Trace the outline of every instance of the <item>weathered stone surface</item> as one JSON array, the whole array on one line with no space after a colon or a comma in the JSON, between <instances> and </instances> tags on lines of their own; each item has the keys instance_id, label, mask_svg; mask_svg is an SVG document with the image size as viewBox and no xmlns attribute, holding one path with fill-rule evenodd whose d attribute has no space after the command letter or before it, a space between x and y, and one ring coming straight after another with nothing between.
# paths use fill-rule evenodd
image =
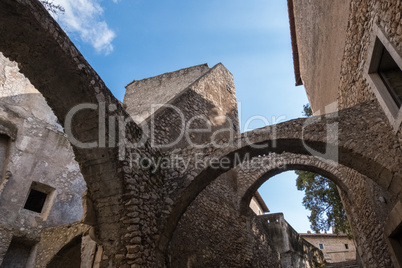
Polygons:
<instances>
[{"instance_id":1,"label":"weathered stone surface","mask_svg":"<svg viewBox=\"0 0 402 268\"><path fill-rule=\"evenodd\" d=\"M83 148L72 141L72 147L88 187L96 220L89 233L98 244L93 267L165 267L171 265L175 267L217 267L279 267L279 254L271 245L261 221L245 209L252 192L265 180L281 171L300 168L323 173L335 181L341 189L353 230L358 233L355 239L364 264L368 267L392 267L389 250L382 230L384 221L401 194L402 155L400 134L395 135L376 102L368 98L352 95L353 105L340 98L341 107L351 107L326 116L294 120L249 132L231 141L223 134L214 144L200 148L179 146L179 150L161 152L147 141L140 146L128 146L137 142L144 134L134 122L128 122L123 132L126 138L120 147ZM107 116L131 118L67 37L37 0L3 0L0 5L0 49L7 57L18 62L22 72L43 95L59 120L64 124L68 113L75 105L85 102L95 105L113 105ZM234 105L235 97L227 98L228 103L219 103L215 97L230 93L231 76L223 66L218 65L192 84L178 99L176 104L189 114L219 115L219 111L208 111L213 107ZM93 110L77 116L71 131L79 141L98 142L100 110ZM82 229L73 227L63 227L63 232L50 231L48 238L43 232L41 242L60 240L51 252L42 247L38 263L45 263L74 237L80 234ZM148 159L177 155L188 161L171 168L161 169L144 169L133 165L133 155ZM239 164L267 157L272 159L285 158L286 167L272 165L260 170L248 179L243 175L237 175ZM161 121L159 134L160 143L168 143L170 138L162 139L177 120L170 120L167 112L159 117ZM358 14L356 3L363 4L363 14L368 6L362 1L352 0L350 20L366 21L363 17L352 17ZM391 21L396 6L382 1L374 1L372 10L391 8ZM237 111L224 106L226 112L237 121ZM350 80L343 73L340 83L353 81L358 75ZM377 203L377 195L383 196L389 203ZM105 129L106 136L120 130L116 128ZM338 151L337 159L322 153ZM353 50L359 50L357 33L354 41ZM204 163L200 165L194 158L198 153ZM223 167L216 166L222 159L226 159ZM11 238L0 232L6 243ZM349 68L356 68L356 64L345 64ZM356 90L364 89L364 85L358 84ZM393 29L398 33L398 26L392 24ZM204 92L215 92L210 97ZM345 87L340 86L341 97ZM193 138L201 143L206 140ZM192 107L195 100L197 109ZM348 56L346 61L354 59Z\"/></svg>"},{"instance_id":2,"label":"weathered stone surface","mask_svg":"<svg viewBox=\"0 0 402 268\"><path fill-rule=\"evenodd\" d=\"M368 60L368 50L373 34L373 25L376 24L383 28L391 44L402 54L402 33L397 29L402 27L400 17L401 1L385 1L387 0L369 1L353 0L350 5L349 24L346 33L346 40L342 59L341 74L341 78L338 89L338 94L339 108L344 109L366 101L376 99L364 76L365 71L364 68Z\"/></svg>"},{"instance_id":3,"label":"weathered stone surface","mask_svg":"<svg viewBox=\"0 0 402 268\"><path fill-rule=\"evenodd\" d=\"M50 228L47 229L42 232L40 241L38 245L38 254L36 260L35 267L39 268L42 267L46 267L51 262L58 252L62 250L65 246L78 237L80 237L84 234L88 232L90 228L89 226L81 223L75 223L75 224L58 227ZM90 239L85 236L85 241L86 241L83 245L91 247L90 245L94 246ZM90 248L87 252L90 256L92 251ZM82 262L83 265L88 265L88 263Z\"/></svg>"},{"instance_id":4,"label":"weathered stone surface","mask_svg":"<svg viewBox=\"0 0 402 268\"><path fill-rule=\"evenodd\" d=\"M223 138L229 134L238 135L240 129L237 111L237 103L233 75L220 63L211 68L206 65L196 66L134 82L128 86L124 102L130 114L137 122L141 122L143 129L149 130L148 135L152 145L166 151L191 146L197 146L207 143L211 143ZM216 135L218 130L227 129L222 134ZM158 97L163 91L164 97ZM148 96L143 96L146 92ZM149 88L153 85L152 90Z\"/></svg>"},{"instance_id":5,"label":"weathered stone surface","mask_svg":"<svg viewBox=\"0 0 402 268\"><path fill-rule=\"evenodd\" d=\"M43 228L52 227L72 223L81 219L83 210L81 198L86 186L68 140L65 136L59 123L43 97L19 71L16 63L10 61L0 53L0 125L1 133L7 136L4 153L0 161L4 164L0 179L0 229L8 230L10 236L18 237L27 241L28 245L37 241ZM48 196L40 213L24 208L31 189L47 192ZM10 125L15 128L15 132L11 133ZM5 255L0 253L0 259Z\"/></svg>"},{"instance_id":6,"label":"weathered stone surface","mask_svg":"<svg viewBox=\"0 0 402 268\"><path fill-rule=\"evenodd\" d=\"M127 112L132 116L135 121L139 124L150 117L152 113L151 109L153 105L170 103L172 99L177 97L195 81L205 74L210 69L207 64L203 64L160 75L153 77L144 79L137 81L135 80L126 86L126 91L124 99L124 102L127 106ZM154 107L157 110L161 107ZM158 103L154 102L157 100Z\"/></svg>"},{"instance_id":7,"label":"weathered stone surface","mask_svg":"<svg viewBox=\"0 0 402 268\"><path fill-rule=\"evenodd\" d=\"M267 232L268 238L272 243L276 250L281 254L281 259L280 257L282 267L319 267L324 264L324 257L322 252L316 247L304 240L288 223L284 218L283 213L275 213L271 214L257 216L262 220Z\"/></svg>"}]
</instances>

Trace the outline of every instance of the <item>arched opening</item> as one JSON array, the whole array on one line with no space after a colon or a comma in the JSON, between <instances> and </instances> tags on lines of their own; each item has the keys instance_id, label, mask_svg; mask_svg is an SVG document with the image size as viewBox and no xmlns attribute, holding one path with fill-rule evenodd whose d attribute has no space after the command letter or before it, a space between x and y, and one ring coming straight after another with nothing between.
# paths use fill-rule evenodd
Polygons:
<instances>
[{"instance_id":1,"label":"arched opening","mask_svg":"<svg viewBox=\"0 0 402 268\"><path fill-rule=\"evenodd\" d=\"M198 178L203 178L205 181L195 179L198 183L185 188L200 193L192 201L191 206L194 212L198 209L192 204L202 203L205 198L204 193L222 186L222 178L229 176L233 172L237 174L236 194L239 202L226 212L220 213L224 215L238 214L231 222L237 221L237 230L231 230L231 234L238 233L238 237L229 241L230 246L252 251L249 247L262 240L268 240L267 236L254 231L263 229L261 221L256 218L249 208L250 201L259 187L270 178L276 175L289 170L304 170L317 173L334 181L342 191L341 197L347 204L346 212L352 216L351 225L359 252L363 260L367 262L374 257L378 263L390 263L390 258L388 254L378 255L377 250L384 247L385 241L383 237L379 237L375 235L376 230L383 228L383 220L388 214L396 200L394 195L383 189L370 178L355 170L341 164L332 165L312 156L288 153L280 154L265 154L265 158L281 158L282 165L278 166L272 161L273 165L267 165L255 170L242 169L243 165L237 166L229 172L208 168L201 172ZM171 232L176 235L174 239L176 245L180 244L176 237L180 235L180 227L183 223L183 218L179 215L179 228ZM198 216L191 216L191 210L188 205L185 210L185 220L187 224L191 222L191 217L195 218ZM183 205L190 196L182 195L182 203L174 208L170 216L177 216L174 210ZM258 246L258 250L265 248L264 250L273 252L266 244ZM378 202L379 196L385 196L389 203ZM363 226L360 221L369 214L369 219ZM244 266L253 261L252 256L249 260L243 260ZM215 231L215 238L221 236L224 232ZM200 187L205 183L204 188L193 189L192 186L196 185ZM239 234L245 230L247 234ZM264 157L261 152L260 157ZM230 197L231 193L226 195ZM187 195L189 192L184 191Z\"/></svg>"},{"instance_id":2,"label":"arched opening","mask_svg":"<svg viewBox=\"0 0 402 268\"><path fill-rule=\"evenodd\" d=\"M100 100L106 100L110 103L119 103L110 94L104 85L60 29L47 18L35 2L28 4L21 2L5 1L1 10L1 24L4 29L9 29L2 38L1 47L14 59L21 61L21 68L46 97L60 119L64 119L69 109L78 103L85 101L96 103ZM83 165L83 173L93 194L94 204L98 217L97 233L105 244L116 240L115 246L109 246L105 252L118 252L114 249L124 249L124 243L128 243L130 238L121 241L115 237L122 237L132 220L120 217L128 213L120 197L125 194L127 204L134 204L130 198L138 194L124 191L130 186L138 184L126 162L116 160L117 151L103 149L86 151L75 148L78 161ZM379 127L376 113L366 113L363 106L353 112L351 108L343 114L339 112L340 129L346 130L340 140L339 149L340 163L376 181L385 190L400 192L400 153L397 142L394 144L382 141L392 141L396 139L385 132L380 135L371 135L378 132L370 126ZM178 222L189 205L200 193L206 187L227 169L217 171L212 168L208 168L197 175L188 188L180 193L179 197L173 200L174 204L170 217L166 222L165 232L161 235L161 250L164 250ZM257 150L244 146L240 150L223 153L233 160L235 152L243 154L250 151L252 156L260 154L290 152L298 154L302 157L310 154L303 147L302 127L305 120L296 120L278 126L281 131L276 140L278 147L274 150ZM310 140L317 150L326 147L321 135L325 128L324 123L310 131ZM251 143L272 145L274 138L267 133L269 129L263 129L255 134L256 138ZM95 120L82 121L76 131L91 137L97 135L96 131L90 132L86 127L92 127ZM156 231L149 231L136 239L145 241L147 249L154 249L154 239ZM148 187L160 197L164 197L161 185L155 184ZM368 211L367 215L357 214L363 218L375 219L368 208L361 211ZM141 182L149 181L149 177L137 171ZM132 124L129 132L138 134L139 130ZM117 114L124 114L119 104ZM354 200L364 207L364 201ZM381 233L381 230L370 230L374 233ZM360 131L350 131L351 126ZM55 47L49 54L48 47ZM151 219L148 224L156 227ZM113 232L109 230L125 230L121 232ZM112 218L107 212L114 212ZM380 152L390 152L383 156ZM159 216L156 212L151 218ZM38 53L30 53L33 49ZM54 89L58 89L56 95ZM144 149L144 153L149 151Z\"/></svg>"},{"instance_id":3,"label":"arched opening","mask_svg":"<svg viewBox=\"0 0 402 268\"><path fill-rule=\"evenodd\" d=\"M262 202L264 202L269 211L265 213L257 213L259 210L254 207L252 209L251 205L258 201L253 195L249 207L258 215L278 213L282 213L291 226L299 233L306 232L311 229L308 217L310 211L305 208L302 203L304 195L304 191L297 190L296 183L297 176L294 171L286 171L272 177L266 181L258 188L257 192L261 196Z\"/></svg>"},{"instance_id":4,"label":"arched opening","mask_svg":"<svg viewBox=\"0 0 402 268\"><path fill-rule=\"evenodd\" d=\"M287 170L304 170L314 172L330 179L337 184L354 236L354 239L362 262L366 263L371 259L375 259L376 264L384 263L391 264L390 255L387 253L383 255L377 253L375 249L385 248L387 241L383 235L379 236L374 234L378 230L383 230L384 226L384 219L387 217L397 201L396 196L383 189L370 179L356 171L344 166L340 165L335 169L318 162L315 163L311 162L307 165L302 164L304 163L287 165L285 169L280 170L274 168L260 171L254 178L254 182L248 184L247 188L244 192L240 206L243 214L246 215L249 203L254 192L265 182L274 176ZM309 242L315 243L317 248L326 249L324 244L321 240L321 243L314 240ZM344 244L345 250L349 250L351 247L346 241ZM331 261L335 261L340 260L327 255L327 260L329 257ZM361 220L367 217L367 221ZM281 217L277 217L279 222ZM373 258L373 254L378 256ZM365 223L363 226L362 221Z\"/></svg>"},{"instance_id":5,"label":"arched opening","mask_svg":"<svg viewBox=\"0 0 402 268\"><path fill-rule=\"evenodd\" d=\"M330 263L351 262L356 262L356 249L354 241L347 236L347 234L340 232L336 233L332 230L333 225L328 226L329 228L320 232L312 232L308 218L311 214L311 211L306 209L302 203L306 193L297 189L296 182L298 175L293 171L286 171L266 179L258 189L258 192L266 204L271 209L269 213L256 216L261 220L269 238L280 254L282 265L286 267L290 263L292 267L319 264L325 261ZM316 183L314 187L319 188L318 192L323 192L331 195L333 202L340 202L340 197L335 195L339 192L330 181L318 176L313 177L321 184ZM326 195L323 195L314 200L309 199L308 203L315 206L320 209L328 208L332 209L331 203L325 200ZM322 218L325 222L326 213L330 210L324 210ZM324 203L318 205L316 201ZM250 204L254 203L252 197ZM300 174L307 174L304 171ZM333 189L337 192L332 193ZM337 216L343 216L338 213ZM334 206L339 205L335 203Z\"/></svg>"},{"instance_id":6,"label":"arched opening","mask_svg":"<svg viewBox=\"0 0 402 268\"><path fill-rule=\"evenodd\" d=\"M47 266L47 268L77 268L81 267L81 245L82 237L78 236L66 245L55 255L51 261Z\"/></svg>"}]
</instances>

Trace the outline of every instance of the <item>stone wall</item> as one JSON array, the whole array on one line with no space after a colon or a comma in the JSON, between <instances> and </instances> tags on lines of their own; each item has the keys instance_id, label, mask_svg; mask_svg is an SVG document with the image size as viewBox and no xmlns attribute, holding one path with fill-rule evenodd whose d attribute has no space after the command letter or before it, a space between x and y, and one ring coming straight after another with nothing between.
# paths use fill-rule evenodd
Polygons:
<instances>
[{"instance_id":1,"label":"stone wall","mask_svg":"<svg viewBox=\"0 0 402 268\"><path fill-rule=\"evenodd\" d=\"M78 164L74 159L72 149L55 116L43 97L19 71L16 63L10 61L0 53L0 120L4 130L8 123L15 127L15 133L12 137L4 136L8 138L4 144L4 153L1 160L4 165L1 175L0 182L0 229L7 233L7 238L16 237L23 242L36 243L39 239L41 231L45 228L65 224L72 223L81 219L83 211L82 202L82 196L86 188L85 182L81 174ZM38 213L24 208L31 188L37 190L43 191L48 194L42 210ZM11 240L6 238L1 245L0 263Z\"/></svg>"},{"instance_id":2,"label":"stone wall","mask_svg":"<svg viewBox=\"0 0 402 268\"><path fill-rule=\"evenodd\" d=\"M281 256L281 263L282 267L288 267L297 268L301 267L310 268L321 267L324 263L323 253L317 248L302 238L286 221L282 213L276 213L272 214L262 215L258 217L263 223L264 226L267 231L268 237L271 241L275 249L277 249Z\"/></svg>"},{"instance_id":3,"label":"stone wall","mask_svg":"<svg viewBox=\"0 0 402 268\"><path fill-rule=\"evenodd\" d=\"M11 228L3 227L1 228L0 229L0 254L1 258L0 259L0 263L2 263L2 262L10 244L12 240L13 233L13 229Z\"/></svg>"},{"instance_id":4,"label":"stone wall","mask_svg":"<svg viewBox=\"0 0 402 268\"><path fill-rule=\"evenodd\" d=\"M35 267L39 268L43 267L47 267L52 261L62 250L67 245L76 239L81 237L89 232L90 228L89 226L81 223L75 223L71 225L66 225L47 229L42 232L40 241L38 244L38 254L36 260ZM75 260L71 259L70 262L77 261ZM72 265L70 263L70 267L77 267ZM68 263L65 264L68 265Z\"/></svg>"},{"instance_id":5,"label":"stone wall","mask_svg":"<svg viewBox=\"0 0 402 268\"><path fill-rule=\"evenodd\" d=\"M273 131L273 127L267 127L243 134L242 141L246 141L244 147L218 149L214 147L208 147L198 151L191 148L181 151L185 160L198 152L204 155L205 159L218 158L219 161L223 159L230 163L228 169L233 165L239 165L242 160L236 162L236 155L241 159L246 155L256 160L256 170L262 172L257 175L248 175L247 170L238 186L241 193L247 195L238 198L243 202L249 200L244 207L248 208L249 202L253 194L266 179L284 170L295 169L304 169L315 172L332 179L346 191L357 212L360 208L354 200L354 195L361 196L356 200L373 198L364 191L353 188L354 182L348 179L351 175L342 172L342 165L350 172L360 172L368 178L359 177L360 184L367 180L373 183L373 188L387 195L390 200L395 199L400 193L400 188L391 186L400 182L398 173L401 153L398 149L392 152L392 148L399 148L397 140L391 130L384 115L376 103L364 103L348 109L314 119L300 119L282 123ZM180 211L185 211L187 207L206 186L225 170L224 168L218 169L210 168L200 169L198 174L192 169L180 176L181 180L176 182L186 188L182 191L172 191L171 200L179 200L173 204L167 228L172 228L175 219L180 219ZM311 146L315 146L316 150L331 150L330 147L319 149L319 140L326 137L321 136L335 121L339 136L338 143L338 162L334 163L327 159L323 162L318 158L305 153L306 148L301 141L302 140L308 144L312 140ZM379 240L369 234L365 235L371 239L356 238L357 244L365 245L366 257L371 255L370 250L376 248L387 251L385 239ZM367 203L367 211L372 214L380 220L384 212L392 208L393 203L389 202L386 209L377 207L375 203ZM349 216L360 220L366 218L349 210ZM387 262L390 257L384 254L382 259L378 258L376 262ZM308 120L315 120L308 128L301 127ZM377 228L376 222L363 221L372 228ZM273 161L266 163L258 160L269 156ZM294 152L294 156L287 159L287 154L283 151ZM389 153L380 157L379 151L386 151ZM259 144L259 148L251 147L250 143ZM366 234L367 231L362 228L357 231ZM364 262L371 263L370 258L364 258ZM352 125L357 132L350 131ZM276 139L270 143L274 133ZM303 139L297 136L303 134ZM388 173L388 168L393 171ZM360 152L366 156L356 153ZM271 145L275 141L275 146ZM269 170L264 170L266 166Z\"/></svg>"},{"instance_id":6,"label":"stone wall","mask_svg":"<svg viewBox=\"0 0 402 268\"><path fill-rule=\"evenodd\" d=\"M380 0L376 1L353 0L333 2L293 0L292 4L295 23L295 35L298 51L297 57L300 62L300 70L303 82L311 105L316 115L319 109L321 114L331 112L337 108L342 109L351 107L359 103L367 102L376 98L365 77L370 45L375 37L373 33L373 24L378 25L384 32L390 43L402 54L402 42L401 5L399 1ZM325 111L325 106L338 100L338 107L328 107Z\"/></svg>"},{"instance_id":7,"label":"stone wall","mask_svg":"<svg viewBox=\"0 0 402 268\"><path fill-rule=\"evenodd\" d=\"M93 236L103 247L99 263L100 267L163 267L174 261L183 266L188 263L180 263L180 254L174 246L168 250L163 246L170 243L177 245L189 238L193 232L200 238L205 237L214 241L220 227L224 226L230 230L233 220L240 222L227 237L217 236L230 242L237 237L241 239L232 244L219 241L219 246L209 245L207 253L219 263L220 251L233 255L240 246L239 262L228 260L232 265L259 266L278 266L277 254L272 250L259 222L246 211L237 211L239 216L231 218L232 213L241 207L232 204L235 193L229 189L235 185L230 182L210 189L215 199L210 204L207 198L202 198L202 192L214 183L219 176L234 167L216 168L210 163L203 167L192 166L184 173L179 173L175 170L155 171L135 167L132 161L134 154L150 158L160 158L162 154L148 143L144 143L142 147L129 147L139 140L143 132L134 122L128 122L123 131L125 138L120 144L124 148L132 148L121 153L120 148L103 146L87 149L74 144L73 149L88 187L87 203L93 208ZM242 156L249 152L251 157L273 154L292 153L298 156L295 161L311 155L305 144L319 152L325 149L339 149L339 163L354 172L349 178L357 178L356 187L348 187L349 191L342 194L350 217L357 222L353 224L358 248L367 254L361 256L368 267L390 267L389 254L386 247L379 215L386 214L396 197L401 194L401 149L399 136L392 135L388 126L374 103L362 103L328 116L294 120L256 130L241 136L234 147L217 148L212 146L201 150L190 148L187 152L187 157L199 152L206 159L212 156L220 159L226 156L231 165L237 153ZM113 96L100 78L38 1L30 0L2 0L0 4L0 50L12 59L18 61L21 70L44 96L60 122L64 123L68 113L71 109L84 102L97 106L104 105L110 109L107 115L113 118L130 118L123 107ZM94 110L78 115L72 130L78 140L88 142L98 141L100 110ZM335 144L330 142L325 134L334 124L339 128L339 138ZM380 214L376 213L383 205L374 202L375 194L380 194L390 201ZM118 130L117 125L108 127L104 134L109 137ZM191 241L188 247L199 251L203 242ZM206 213L211 213L211 219L202 213L197 214L197 209L187 209L193 204ZM224 90L230 90L218 78L213 84ZM372 195L364 194L371 188L364 188L367 182L373 182ZM201 89L209 83L205 81L198 80ZM208 258L196 255L203 262L208 263ZM212 218L214 222L214 228L208 228ZM186 251L187 260L191 259L192 254ZM229 244L231 252L224 252ZM268 145L258 148L251 145ZM188 218L183 214L189 210ZM194 88L194 92L203 95ZM218 198L221 193L225 198ZM198 231L197 225L202 225Z\"/></svg>"},{"instance_id":8,"label":"stone wall","mask_svg":"<svg viewBox=\"0 0 402 268\"><path fill-rule=\"evenodd\" d=\"M402 44L401 1L376 0L378 1L352 0L350 7L346 40L343 56L341 71L341 77L338 89L338 93L339 109L347 108L366 101L375 99L373 92L364 76L365 71L364 68L368 60L368 49L373 37L373 25L377 23L384 31L392 45L398 50L400 55L402 55Z\"/></svg>"},{"instance_id":9,"label":"stone wall","mask_svg":"<svg viewBox=\"0 0 402 268\"><path fill-rule=\"evenodd\" d=\"M239 213L238 203L236 198L237 186L238 183L235 172L229 172L222 175L201 192L188 208L182 217L177 227L169 246L168 258L170 267L266 267L280 267L279 260L279 254L273 247L261 222L250 208L248 216L241 216Z\"/></svg>"},{"instance_id":10,"label":"stone wall","mask_svg":"<svg viewBox=\"0 0 402 268\"><path fill-rule=\"evenodd\" d=\"M20 70L42 94L60 122L64 125L71 110L84 103L97 107L98 109L90 109L76 115L70 129L76 140L83 142L98 142L100 123L101 107L107 107L108 116L115 118L131 118L120 103L111 93L102 80L88 63L39 1L25 0L9 1L1 1L0 27L2 36L0 50L10 59L18 61ZM119 267L128 267L133 264L140 265L145 263L151 267L155 265L157 252L156 245L158 238L158 219L161 215L163 179L147 170L138 169L131 164L132 152L121 148L130 148L140 139L142 131L134 122L127 122L123 130L116 125L105 128L105 136L110 137L116 133L125 134L125 139L117 141L121 147L111 144L89 148L72 143L75 156L88 187L87 203L91 204L93 217L90 222L94 227L94 236L101 242L104 249L101 263L102 267L113 265ZM144 156L159 156L159 151L146 143L142 147L132 149L137 153ZM9 51L6 47L15 48L20 51ZM20 45L29 39L30 45ZM130 249L139 245L140 251Z\"/></svg>"},{"instance_id":11,"label":"stone wall","mask_svg":"<svg viewBox=\"0 0 402 268\"><path fill-rule=\"evenodd\" d=\"M351 183L350 191L355 194L347 194L341 190L340 193L352 230L360 258L365 267L395 267L391 261L391 254L386 241L387 237L384 234L384 228L385 220L391 211L397 200L396 196L388 193L372 183L370 180L361 175L350 171L347 175ZM383 197L386 202L381 202Z\"/></svg>"},{"instance_id":12,"label":"stone wall","mask_svg":"<svg viewBox=\"0 0 402 268\"><path fill-rule=\"evenodd\" d=\"M157 76L139 80L135 80L126 86L126 91L124 99L124 102L127 108L127 112L131 115L137 124L139 124L150 117L153 113L152 108L153 105L164 104L168 103L173 99L180 95L192 84L203 75L210 70L207 64L203 64L160 75ZM159 107L154 107L156 112Z\"/></svg>"},{"instance_id":13,"label":"stone wall","mask_svg":"<svg viewBox=\"0 0 402 268\"><path fill-rule=\"evenodd\" d=\"M197 146L207 143L216 142L223 137L237 136L240 131L237 110L237 105L233 75L220 63L210 69L205 65L197 66L134 82L128 86L124 102L134 120L140 116L137 122L143 122L142 128L148 131L147 135L151 140L152 145L166 151L189 146ZM152 105L165 105L152 111ZM148 92L152 92L149 97L142 96ZM164 97L158 97L163 93ZM155 88L150 89L151 85Z\"/></svg>"},{"instance_id":14,"label":"stone wall","mask_svg":"<svg viewBox=\"0 0 402 268\"><path fill-rule=\"evenodd\" d=\"M386 242L386 238L380 235L383 231L385 220L393 207L397 199L395 195L384 190L368 178L350 169L338 164L336 167L327 163L323 163L315 157L299 156L287 153L282 155L260 157L267 164L261 169L241 169L239 165L236 169L243 179L239 185L239 198L243 204L239 207L247 207L254 191L268 179L273 176L286 170L298 169L314 172L333 180L341 189L343 200L352 229L355 236L354 238L359 252L364 252L361 257L362 261L366 267L385 267L384 263L390 264L390 257ZM281 165L279 166L272 160L281 159ZM386 200L385 203L380 201L380 198ZM376 255L374 261L372 255ZM273 244L279 245L278 241Z\"/></svg>"}]
</instances>

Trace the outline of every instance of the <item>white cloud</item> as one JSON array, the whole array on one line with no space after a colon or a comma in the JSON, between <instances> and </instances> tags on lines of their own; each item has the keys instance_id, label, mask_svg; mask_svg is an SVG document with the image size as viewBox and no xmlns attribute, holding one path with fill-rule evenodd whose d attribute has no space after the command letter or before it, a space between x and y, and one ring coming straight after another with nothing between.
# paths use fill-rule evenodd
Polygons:
<instances>
[{"instance_id":1,"label":"white cloud","mask_svg":"<svg viewBox=\"0 0 402 268\"><path fill-rule=\"evenodd\" d=\"M65 10L64 14L58 14L54 15L57 20L65 31L72 34L78 34L81 40L92 45L98 53L103 53L108 54L113 51L113 47L112 42L115 36L115 32L111 30L103 19L103 10L96 0L54 0L53 4L60 4Z\"/></svg>"}]
</instances>

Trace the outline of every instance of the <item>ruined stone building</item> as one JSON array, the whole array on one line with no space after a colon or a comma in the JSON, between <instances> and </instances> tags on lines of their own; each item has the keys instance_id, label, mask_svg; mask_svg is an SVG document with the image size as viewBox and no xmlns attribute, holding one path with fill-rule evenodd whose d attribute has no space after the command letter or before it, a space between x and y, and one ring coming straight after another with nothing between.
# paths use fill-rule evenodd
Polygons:
<instances>
[{"instance_id":1,"label":"ruined stone building","mask_svg":"<svg viewBox=\"0 0 402 268\"><path fill-rule=\"evenodd\" d=\"M0 261L5 268L11 260L23 260L28 267L278 267L312 267L322 261L321 255L307 244L289 243L283 240L274 242L273 230L281 230L278 225L286 226L280 215L256 215L250 208L250 202L260 186L272 176L288 170L305 170L315 172L334 181L339 188L351 227L359 256L364 267L402 267L402 208L401 99L402 33L400 1L372 0L323 1L319 0L288 0L296 83L305 86L315 117L292 120L240 134L233 77L221 63L213 67L201 65L129 83L123 105L116 99L59 26L37 0L2 0L0 4L0 50L5 57L1 59L0 154L2 158L0 196ZM292 250L294 245L302 245L286 256L281 251L287 247ZM285 234L290 241L299 241L290 231Z\"/></svg>"},{"instance_id":2,"label":"ruined stone building","mask_svg":"<svg viewBox=\"0 0 402 268\"><path fill-rule=\"evenodd\" d=\"M0 53L0 152L1 162L0 207L0 257L3 261L1 267L26 267L22 264L28 262L27 267L33 267L38 244L42 230L79 221L83 215L82 199L86 186L70 145L59 123L43 97L18 70L17 64L9 61Z\"/></svg>"}]
</instances>

